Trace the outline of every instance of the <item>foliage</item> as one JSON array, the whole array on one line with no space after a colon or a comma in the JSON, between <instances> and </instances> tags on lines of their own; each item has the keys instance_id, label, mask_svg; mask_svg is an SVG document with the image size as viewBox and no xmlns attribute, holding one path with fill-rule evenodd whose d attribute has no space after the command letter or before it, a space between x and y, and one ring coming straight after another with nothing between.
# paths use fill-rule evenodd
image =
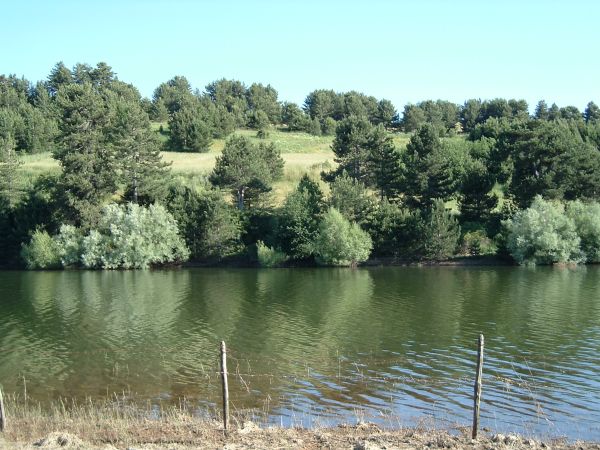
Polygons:
<instances>
[{"instance_id":1,"label":"foliage","mask_svg":"<svg viewBox=\"0 0 600 450\"><path fill-rule=\"evenodd\" d=\"M308 176L304 175L297 187L286 199L280 213L279 230L279 240L284 251L295 259L305 259L313 256L313 244L318 233L319 224L325 208L323 194L317 183L311 180Z\"/></svg>"},{"instance_id":2,"label":"foliage","mask_svg":"<svg viewBox=\"0 0 600 450\"><path fill-rule=\"evenodd\" d=\"M72 219L76 224L93 225L98 219L102 202L117 190L118 180L116 165L118 161L116 149L107 143L107 135L104 131L109 124L110 116L107 104L101 94L89 84L69 84L59 89L56 95L56 102L61 114L60 128L61 134L59 148L55 150L54 156L59 162L63 171L62 182L65 188Z\"/></svg>"},{"instance_id":3,"label":"foliage","mask_svg":"<svg viewBox=\"0 0 600 450\"><path fill-rule=\"evenodd\" d=\"M202 152L207 152L212 142L213 133L209 122L203 117L200 111L200 105L195 101L189 103L185 103L175 112L171 115L169 120L170 138L170 148L181 151Z\"/></svg>"},{"instance_id":4,"label":"foliage","mask_svg":"<svg viewBox=\"0 0 600 450\"><path fill-rule=\"evenodd\" d=\"M220 192L211 190L202 191L181 185L172 185L169 191L166 203L168 209L177 222L179 230L189 249L191 258L196 260L209 259L221 260L240 253L242 247L241 238L242 228L239 215L235 209L223 199Z\"/></svg>"},{"instance_id":5,"label":"foliage","mask_svg":"<svg viewBox=\"0 0 600 450\"><path fill-rule=\"evenodd\" d=\"M259 263L261 267L271 268L281 266L286 260L287 262L288 257L285 253L277 249L269 247L261 241L256 242L257 250L257 255Z\"/></svg>"},{"instance_id":6,"label":"foliage","mask_svg":"<svg viewBox=\"0 0 600 450\"><path fill-rule=\"evenodd\" d=\"M595 122L600 120L600 107L599 107L593 102L589 102L587 105L585 110L583 114L583 117L586 123Z\"/></svg>"},{"instance_id":7,"label":"foliage","mask_svg":"<svg viewBox=\"0 0 600 450\"><path fill-rule=\"evenodd\" d=\"M566 207L566 216L573 221L577 234L581 241L581 249L585 257L586 262L592 263L596 263L600 262L600 205L596 202L584 203L580 201L574 201L568 203Z\"/></svg>"},{"instance_id":8,"label":"foliage","mask_svg":"<svg viewBox=\"0 0 600 450\"><path fill-rule=\"evenodd\" d=\"M514 127L501 138L502 144L508 149L504 152L510 156L514 169L509 189L521 207L526 207L537 194L552 199L596 199L600 193L600 153L594 145L583 140L578 130L573 128L566 122L531 121L524 127Z\"/></svg>"},{"instance_id":9,"label":"foliage","mask_svg":"<svg viewBox=\"0 0 600 450\"><path fill-rule=\"evenodd\" d=\"M260 113L264 115L266 122L263 126L256 126L256 128L261 128L268 125L270 123L275 124L281 122L281 106L278 101L278 92L270 85L265 86L259 83L254 83L246 90L246 96L249 110L256 113Z\"/></svg>"},{"instance_id":10,"label":"foliage","mask_svg":"<svg viewBox=\"0 0 600 450\"><path fill-rule=\"evenodd\" d=\"M339 123L336 129L336 135L332 147L338 167L335 172L328 174L327 178L331 180L345 171L351 178L365 182L368 178L369 174L367 166L370 152L369 149L369 137L373 127L365 117L350 116Z\"/></svg>"},{"instance_id":11,"label":"foliage","mask_svg":"<svg viewBox=\"0 0 600 450\"><path fill-rule=\"evenodd\" d=\"M460 253L464 255L476 256L483 255L496 254L497 248L493 241L488 237L484 230L479 229L467 232L461 237Z\"/></svg>"},{"instance_id":12,"label":"foliage","mask_svg":"<svg viewBox=\"0 0 600 450\"><path fill-rule=\"evenodd\" d=\"M16 144L10 135L5 138L0 136L0 197L6 200L9 206L14 206L20 196L18 182L18 176L17 169L22 165L22 161L16 153Z\"/></svg>"},{"instance_id":13,"label":"foliage","mask_svg":"<svg viewBox=\"0 0 600 450\"><path fill-rule=\"evenodd\" d=\"M120 162L119 167L120 183L126 186L125 190L124 199L135 203L148 204L164 199L170 173L168 168L169 164L163 162L159 152L159 144L155 133L151 131L148 117L139 102L120 98L115 100L113 105L114 115L113 123L108 131L111 144L117 149L117 156Z\"/></svg>"},{"instance_id":14,"label":"foliage","mask_svg":"<svg viewBox=\"0 0 600 450\"><path fill-rule=\"evenodd\" d=\"M406 150L402 155L402 173L398 189L405 195L405 200L409 206L421 208L428 208L436 197L445 200L453 198L464 177L470 158L468 145L462 143L455 145L441 141L435 128L431 125L425 124L411 137Z\"/></svg>"},{"instance_id":15,"label":"foliage","mask_svg":"<svg viewBox=\"0 0 600 450\"><path fill-rule=\"evenodd\" d=\"M279 152L272 143L268 144L260 143L256 146L248 138L241 136L233 136L227 140L221 156L217 157L215 167L210 177L210 181L216 186L230 188L236 197L238 208L243 209L247 198L256 198L259 194L270 191L273 182L282 177L284 164Z\"/></svg>"},{"instance_id":16,"label":"foliage","mask_svg":"<svg viewBox=\"0 0 600 450\"><path fill-rule=\"evenodd\" d=\"M71 225L62 224L60 228L58 235L54 236L54 239L59 249L59 254L61 265L64 267L76 267L80 265L82 247L84 236L81 230Z\"/></svg>"},{"instance_id":17,"label":"foliage","mask_svg":"<svg viewBox=\"0 0 600 450\"><path fill-rule=\"evenodd\" d=\"M397 196L399 184L401 176L401 155L393 143L391 136L387 133L381 124L373 129L369 136L368 144L369 150L368 162L370 171L370 185L379 192L380 199L386 198L393 198Z\"/></svg>"},{"instance_id":18,"label":"foliage","mask_svg":"<svg viewBox=\"0 0 600 450\"><path fill-rule=\"evenodd\" d=\"M529 208L517 212L513 218L503 222L508 233L507 240L507 247L514 260L520 264L547 264L577 262L582 261L582 255L580 249L580 241L574 221L566 215L562 204L546 200L537 195Z\"/></svg>"},{"instance_id":19,"label":"foliage","mask_svg":"<svg viewBox=\"0 0 600 450\"><path fill-rule=\"evenodd\" d=\"M425 221L423 229L424 253L424 257L431 260L438 261L447 259L455 253L460 235L460 227L457 221L450 212L446 208L442 199L435 199Z\"/></svg>"},{"instance_id":20,"label":"foliage","mask_svg":"<svg viewBox=\"0 0 600 450\"><path fill-rule=\"evenodd\" d=\"M46 231L36 230L33 234L29 243L25 245L23 245L21 255L28 269L53 269L60 268L61 264L59 254L59 246Z\"/></svg>"},{"instance_id":21,"label":"foliage","mask_svg":"<svg viewBox=\"0 0 600 450\"><path fill-rule=\"evenodd\" d=\"M291 103L285 102L282 107L282 123L287 125L289 131L303 131L307 129L307 123L310 119L295 103Z\"/></svg>"},{"instance_id":22,"label":"foliage","mask_svg":"<svg viewBox=\"0 0 600 450\"><path fill-rule=\"evenodd\" d=\"M63 250L62 256L65 264L75 263L74 254L79 254L78 264L85 268L120 269L141 269L171 263L186 261L190 253L179 235L176 222L163 206L157 205L145 207L130 203L124 206L110 204L103 208L102 216L97 228L83 234L70 227L62 227L56 241L61 243ZM79 246L79 251L74 250Z\"/></svg>"},{"instance_id":23,"label":"foliage","mask_svg":"<svg viewBox=\"0 0 600 450\"><path fill-rule=\"evenodd\" d=\"M377 206L366 226L373 242L373 254L379 256L391 256L406 259L414 259L420 257L422 251L421 246L422 233L423 225L421 216L419 212L401 208L398 204L389 202L385 197Z\"/></svg>"},{"instance_id":24,"label":"foliage","mask_svg":"<svg viewBox=\"0 0 600 450\"><path fill-rule=\"evenodd\" d=\"M479 221L485 223L489 221L492 212L496 207L498 203L498 198L495 194L490 192L495 184L495 179L489 173L484 163L479 160L474 160L470 166L466 175L463 180L460 190L460 202L459 206L462 222L475 221Z\"/></svg>"},{"instance_id":25,"label":"foliage","mask_svg":"<svg viewBox=\"0 0 600 450\"><path fill-rule=\"evenodd\" d=\"M367 223L374 208L374 202L371 195L363 183L350 177L345 172L330 184L330 193L329 204L343 215L347 220L361 224Z\"/></svg>"},{"instance_id":26,"label":"foliage","mask_svg":"<svg viewBox=\"0 0 600 450\"><path fill-rule=\"evenodd\" d=\"M372 246L372 242L369 234L361 229L356 223L352 223L342 216L342 214L334 208L330 208L324 215L319 228L319 233L315 242L315 252L321 262L326 265L343 266L349 266L354 267L359 263L368 259Z\"/></svg>"}]
</instances>

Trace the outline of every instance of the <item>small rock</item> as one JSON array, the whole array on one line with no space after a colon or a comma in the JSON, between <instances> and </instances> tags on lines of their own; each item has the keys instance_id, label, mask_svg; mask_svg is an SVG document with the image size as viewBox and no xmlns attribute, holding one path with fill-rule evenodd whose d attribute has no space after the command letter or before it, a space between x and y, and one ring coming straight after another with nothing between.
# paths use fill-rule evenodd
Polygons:
<instances>
[{"instance_id":1,"label":"small rock","mask_svg":"<svg viewBox=\"0 0 600 450\"><path fill-rule=\"evenodd\" d=\"M517 436L513 435L507 435L504 440L504 443L507 445L512 445L518 443L520 439Z\"/></svg>"},{"instance_id":2,"label":"small rock","mask_svg":"<svg viewBox=\"0 0 600 450\"><path fill-rule=\"evenodd\" d=\"M69 434L70 433L52 432L47 437L36 442L34 445L40 447L54 447L79 448L83 448L83 442L76 436Z\"/></svg>"},{"instance_id":3,"label":"small rock","mask_svg":"<svg viewBox=\"0 0 600 450\"><path fill-rule=\"evenodd\" d=\"M239 431L240 434L247 434L255 432L260 431L260 427L259 427L254 423L250 421L243 423L242 427Z\"/></svg>"},{"instance_id":4,"label":"small rock","mask_svg":"<svg viewBox=\"0 0 600 450\"><path fill-rule=\"evenodd\" d=\"M506 437L505 435L501 434L497 434L492 437L492 442L496 443L503 442L505 441Z\"/></svg>"}]
</instances>

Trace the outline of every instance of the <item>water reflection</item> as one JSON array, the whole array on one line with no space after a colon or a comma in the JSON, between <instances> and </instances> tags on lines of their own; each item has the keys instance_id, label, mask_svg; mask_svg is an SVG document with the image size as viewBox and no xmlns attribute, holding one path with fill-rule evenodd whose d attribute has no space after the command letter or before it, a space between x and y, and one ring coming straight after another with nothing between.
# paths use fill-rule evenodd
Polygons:
<instances>
[{"instance_id":1,"label":"water reflection","mask_svg":"<svg viewBox=\"0 0 600 450\"><path fill-rule=\"evenodd\" d=\"M6 391L21 391L25 378L29 395L41 402L59 396L105 396L107 392L131 391L141 400L159 401L185 397L207 405L218 403L217 351L219 340L226 340L231 350L230 366L234 374L230 383L236 408L268 408L275 422L311 424L316 414L320 423L354 420L359 416L384 423L392 415L404 424L429 416L442 424L469 423L475 348L478 333L487 335L482 424L496 429L600 439L597 423L600 418L600 393L598 361L600 330L600 268L382 268L363 270L231 270L221 269L109 272L0 272L0 379Z\"/></svg>"}]
</instances>

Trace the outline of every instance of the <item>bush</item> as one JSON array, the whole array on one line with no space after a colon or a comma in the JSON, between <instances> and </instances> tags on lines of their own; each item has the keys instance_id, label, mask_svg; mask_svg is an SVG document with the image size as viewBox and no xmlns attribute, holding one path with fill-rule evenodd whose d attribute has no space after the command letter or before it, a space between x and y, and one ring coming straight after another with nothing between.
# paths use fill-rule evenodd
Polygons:
<instances>
[{"instance_id":1,"label":"bush","mask_svg":"<svg viewBox=\"0 0 600 450\"><path fill-rule=\"evenodd\" d=\"M463 234L460 252L464 255L469 255L473 256L495 254L497 250L497 248L493 241L489 238L483 230L474 230Z\"/></svg>"},{"instance_id":2,"label":"bush","mask_svg":"<svg viewBox=\"0 0 600 450\"><path fill-rule=\"evenodd\" d=\"M130 203L124 206L112 204L105 207L97 229L91 230L86 236L80 236L78 229L64 225L54 242L61 244L60 256L65 266L77 264L87 268L116 269L120 268L131 269L147 268L151 266L183 261L189 257L189 251L178 233L177 224L173 217L160 205L145 207Z\"/></svg>"},{"instance_id":3,"label":"bush","mask_svg":"<svg viewBox=\"0 0 600 450\"><path fill-rule=\"evenodd\" d=\"M53 238L59 247L59 256L63 267L76 266L80 264L82 251L83 237L79 229L71 225L62 225L59 234Z\"/></svg>"},{"instance_id":4,"label":"bush","mask_svg":"<svg viewBox=\"0 0 600 450\"><path fill-rule=\"evenodd\" d=\"M600 204L595 202L587 203L583 203L580 201L575 201L568 204L566 210L567 215L574 223L578 235L581 241L580 247L585 257L586 262L595 263L600 262Z\"/></svg>"},{"instance_id":5,"label":"bush","mask_svg":"<svg viewBox=\"0 0 600 450\"><path fill-rule=\"evenodd\" d=\"M520 264L545 264L579 262L584 260L580 247L581 240L577 234L574 221L566 215L562 204L543 200L538 194L528 209L518 211L512 219L503 222L508 232L506 245L512 257Z\"/></svg>"},{"instance_id":6,"label":"bush","mask_svg":"<svg viewBox=\"0 0 600 450\"><path fill-rule=\"evenodd\" d=\"M23 245L21 255L28 269L53 269L60 268L61 264L58 245L46 231L36 230L33 234L29 244Z\"/></svg>"},{"instance_id":7,"label":"bush","mask_svg":"<svg viewBox=\"0 0 600 450\"><path fill-rule=\"evenodd\" d=\"M361 229L356 223L352 223L343 217L341 213L334 208L330 208L328 212L324 215L319 228L319 232L315 244L315 253L318 257L318 261L326 265L343 266L349 266L354 267L359 263L367 260L370 254L372 246L372 242L369 234Z\"/></svg>"},{"instance_id":8,"label":"bush","mask_svg":"<svg viewBox=\"0 0 600 450\"><path fill-rule=\"evenodd\" d=\"M288 257L285 253L281 251L267 246L262 241L258 241L256 245L257 247L257 255L260 266L270 268L281 266L286 260L287 262Z\"/></svg>"}]
</instances>

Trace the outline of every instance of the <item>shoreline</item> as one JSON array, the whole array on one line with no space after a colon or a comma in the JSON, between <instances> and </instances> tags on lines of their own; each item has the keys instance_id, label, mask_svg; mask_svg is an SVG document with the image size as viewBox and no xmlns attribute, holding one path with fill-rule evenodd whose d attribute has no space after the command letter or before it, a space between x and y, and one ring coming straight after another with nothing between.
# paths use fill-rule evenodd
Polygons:
<instances>
[{"instance_id":1,"label":"shoreline","mask_svg":"<svg viewBox=\"0 0 600 450\"><path fill-rule=\"evenodd\" d=\"M80 403L66 399L53 402L47 408L12 393L6 398L6 426L4 432L0 432L0 450L50 449L143 450L167 449L171 450L208 449L317 449L321 448L367 450L420 448L418 449L463 449L488 450L513 448L534 449L565 449L600 450L600 442L569 441L565 438L542 439L516 434L499 434L485 427L480 428L477 440L471 440L471 426L456 426L437 428L424 421L414 426L403 427L400 419L390 429L368 422L306 428L296 427L271 426L265 419L250 412L237 411L230 416L229 429L225 433L218 409L200 411L184 404L156 408L136 406L124 397L115 396L101 401L86 400Z\"/></svg>"},{"instance_id":2,"label":"shoreline","mask_svg":"<svg viewBox=\"0 0 600 450\"><path fill-rule=\"evenodd\" d=\"M0 448L8 450L43 449L53 450L62 449L131 450L156 450L221 449L303 449L314 450L323 448L365 450L400 449L466 449L482 450L505 449L536 449L585 450L600 449L600 444L582 441L568 442L564 439L541 440L529 438L516 434L496 434L481 432L477 440L470 439L470 430L464 429L457 435L444 430L418 428L382 429L371 423L360 423L356 425L340 425L336 427L304 428L260 427L249 420L225 433L221 424L213 420L172 418L165 420L142 420L118 424L119 428L109 429L102 423L88 425L98 427L95 436L77 434L73 429L73 422L67 423L53 431L16 437L9 432L0 435ZM27 426L27 424L16 422L13 426Z\"/></svg>"}]
</instances>

